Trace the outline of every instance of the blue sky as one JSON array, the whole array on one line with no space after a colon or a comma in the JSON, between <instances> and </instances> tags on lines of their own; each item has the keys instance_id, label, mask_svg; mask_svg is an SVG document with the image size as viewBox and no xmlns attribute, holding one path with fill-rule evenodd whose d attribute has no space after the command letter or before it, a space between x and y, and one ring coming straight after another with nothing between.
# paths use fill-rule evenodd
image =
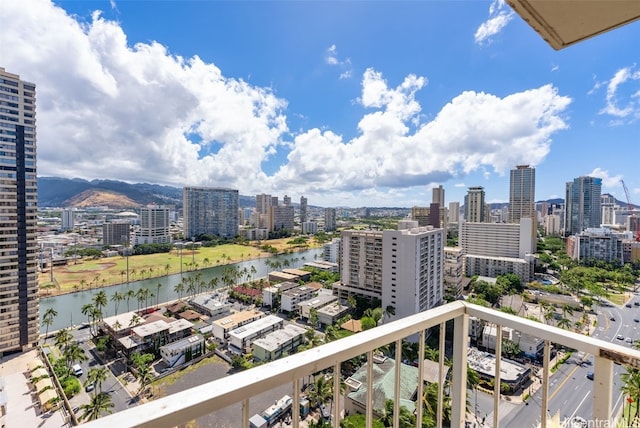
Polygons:
<instances>
[{"instance_id":1,"label":"blue sky","mask_svg":"<svg viewBox=\"0 0 640 428\"><path fill-rule=\"evenodd\" d=\"M309 204L325 206L409 206L429 204L432 187L443 184L447 201L462 201L469 186L484 186L488 202L508 201L509 170L520 164L536 166L536 199L563 197L566 182L584 174L603 177L603 191L625 200L620 178L625 180L634 203L640 203L640 177L637 172L640 130L640 53L634 42L640 39L638 22L556 52L501 1L111 1L66 1L28 0L0 2L0 66L38 85L38 175L160 183L177 186L194 185L234 187L242 194L268 193L308 198Z\"/></svg>"}]
</instances>

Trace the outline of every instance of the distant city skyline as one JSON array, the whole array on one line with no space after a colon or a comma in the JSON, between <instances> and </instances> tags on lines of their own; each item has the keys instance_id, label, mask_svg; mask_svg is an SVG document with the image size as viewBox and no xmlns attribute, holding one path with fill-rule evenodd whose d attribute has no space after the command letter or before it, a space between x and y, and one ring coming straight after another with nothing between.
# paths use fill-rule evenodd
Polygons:
<instances>
[{"instance_id":1,"label":"distant city skyline","mask_svg":"<svg viewBox=\"0 0 640 428\"><path fill-rule=\"evenodd\" d=\"M286 194L297 200L303 194L312 206L423 206L431 202L433 188L443 184L447 202L463 201L469 187L483 186L488 203L509 201L509 170L526 163L536 168L536 200L563 198L565 183L581 175L602 178L602 191L625 201L620 179L624 179L634 203L640 203L640 177L636 173L634 150L640 130L640 54L634 44L640 37L640 23L634 23L558 52L553 50L501 0L470 2L206 2L25 0L1 2L0 46L4 46L1 66L38 85L38 173L43 176L144 182L176 186L212 186L238 189L241 194Z\"/></svg>"}]
</instances>

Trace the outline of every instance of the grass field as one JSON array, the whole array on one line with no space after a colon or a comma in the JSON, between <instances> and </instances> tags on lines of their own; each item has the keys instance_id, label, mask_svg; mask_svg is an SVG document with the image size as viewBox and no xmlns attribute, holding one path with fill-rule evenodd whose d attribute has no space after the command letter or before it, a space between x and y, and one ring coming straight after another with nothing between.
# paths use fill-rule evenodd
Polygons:
<instances>
[{"instance_id":1,"label":"grass field","mask_svg":"<svg viewBox=\"0 0 640 428\"><path fill-rule=\"evenodd\" d=\"M132 256L128 257L130 281L157 277L180 272L180 261L182 257L183 270L194 270L272 255L250 245L227 244L214 247L201 247L193 251L189 250L182 250L182 255L176 250L166 253ZM53 281L49 271L40 273L39 280L41 295L46 296L118 284L126 282L127 258L122 256L95 259L80 259L63 267L53 267ZM271 245L281 252L296 249L287 243L290 239L262 241L261 244ZM308 248L318 247L320 244L310 242Z\"/></svg>"}]
</instances>

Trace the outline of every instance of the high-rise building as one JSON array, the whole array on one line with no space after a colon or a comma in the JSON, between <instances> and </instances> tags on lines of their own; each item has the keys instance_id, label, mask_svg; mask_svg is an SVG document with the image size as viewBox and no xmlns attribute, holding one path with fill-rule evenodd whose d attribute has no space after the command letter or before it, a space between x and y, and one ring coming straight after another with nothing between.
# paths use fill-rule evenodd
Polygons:
<instances>
[{"instance_id":1,"label":"high-rise building","mask_svg":"<svg viewBox=\"0 0 640 428\"><path fill-rule=\"evenodd\" d=\"M480 186L473 187L470 187L464 201L465 209L465 218L466 222L483 222L488 221L485 216L486 212L484 187Z\"/></svg>"},{"instance_id":2,"label":"high-rise building","mask_svg":"<svg viewBox=\"0 0 640 428\"><path fill-rule=\"evenodd\" d=\"M526 217L531 218L535 221L537 217L535 209L535 169L527 165L520 165L510 171L510 185L509 202L508 223L519 223L520 219Z\"/></svg>"},{"instance_id":3,"label":"high-rise building","mask_svg":"<svg viewBox=\"0 0 640 428\"><path fill-rule=\"evenodd\" d=\"M209 187L187 187L183 188L184 234L185 239L191 239L200 234L209 234L229 238L238 236L238 214L239 194L238 190L233 189Z\"/></svg>"},{"instance_id":4,"label":"high-rise building","mask_svg":"<svg viewBox=\"0 0 640 428\"><path fill-rule=\"evenodd\" d=\"M588 228L599 228L602 222L601 199L602 178L583 176L575 179L571 182L566 183L565 214L564 226L565 236L578 234Z\"/></svg>"},{"instance_id":5,"label":"high-rise building","mask_svg":"<svg viewBox=\"0 0 640 428\"><path fill-rule=\"evenodd\" d=\"M0 227L3 231L0 243L0 250L3 255L0 263L0 354L32 348L38 343L40 322L39 311L37 269L38 260L37 225L36 122L36 101L35 84L21 80L19 75L6 72L4 68L0 67L0 143L3 149L0 153L0 169L2 173L0 184L0 194L3 201L0 208Z\"/></svg>"},{"instance_id":6,"label":"high-rise building","mask_svg":"<svg viewBox=\"0 0 640 428\"><path fill-rule=\"evenodd\" d=\"M436 203L440 205L440 207L444 207L445 205L445 191L442 185L440 185L437 187L432 189L432 203Z\"/></svg>"},{"instance_id":7,"label":"high-rise building","mask_svg":"<svg viewBox=\"0 0 640 428\"><path fill-rule=\"evenodd\" d=\"M73 229L75 225L75 211L71 209L63 209L61 213L61 227L63 231L68 231Z\"/></svg>"},{"instance_id":8,"label":"high-rise building","mask_svg":"<svg viewBox=\"0 0 640 428\"><path fill-rule=\"evenodd\" d=\"M130 239L130 230L131 224L128 222L121 221L117 222L109 222L103 223L102 228L102 237L103 245L123 245L128 246Z\"/></svg>"},{"instance_id":9,"label":"high-rise building","mask_svg":"<svg viewBox=\"0 0 640 428\"><path fill-rule=\"evenodd\" d=\"M291 204L291 197L287 195L284 195L283 200L283 205L288 206L292 205Z\"/></svg>"},{"instance_id":10,"label":"high-rise building","mask_svg":"<svg viewBox=\"0 0 640 428\"><path fill-rule=\"evenodd\" d=\"M270 208L272 203L272 199L271 195L265 194L256 195L256 209L259 214L266 214L266 215L270 214Z\"/></svg>"},{"instance_id":11,"label":"high-rise building","mask_svg":"<svg viewBox=\"0 0 640 428\"><path fill-rule=\"evenodd\" d=\"M368 230L347 230L341 232L340 246L341 245L340 282L332 287L340 299L345 299L352 295L370 299L381 299L383 283L382 273L383 259L383 232Z\"/></svg>"},{"instance_id":12,"label":"high-rise building","mask_svg":"<svg viewBox=\"0 0 640 428\"><path fill-rule=\"evenodd\" d=\"M292 232L294 229L294 207L291 205L275 205L271 207L270 219L271 223L269 229L271 231L276 231L287 230Z\"/></svg>"},{"instance_id":13,"label":"high-rise building","mask_svg":"<svg viewBox=\"0 0 640 428\"><path fill-rule=\"evenodd\" d=\"M537 214L535 208L535 169L527 165L519 165L514 169L510 171L510 189L509 198L508 223L519 223L521 218L531 218L531 233L534 238L537 236ZM536 239L531 240L533 246L528 252L535 253Z\"/></svg>"},{"instance_id":14,"label":"high-rise building","mask_svg":"<svg viewBox=\"0 0 640 428\"><path fill-rule=\"evenodd\" d=\"M411 229L397 230L387 230L383 231L382 304L383 311L391 306L393 311L387 311L385 322L395 320L433 308L442 304L443 300L444 260L444 247L446 240L446 235L444 229L429 227L420 227Z\"/></svg>"},{"instance_id":15,"label":"high-rise building","mask_svg":"<svg viewBox=\"0 0 640 428\"><path fill-rule=\"evenodd\" d=\"M459 223L460 211L460 203L458 202L450 202L449 204L448 217L449 223Z\"/></svg>"},{"instance_id":16,"label":"high-rise building","mask_svg":"<svg viewBox=\"0 0 640 428\"><path fill-rule=\"evenodd\" d=\"M308 219L308 215L307 198L303 196L301 196L300 201L300 222L301 224L307 221Z\"/></svg>"},{"instance_id":17,"label":"high-rise building","mask_svg":"<svg viewBox=\"0 0 640 428\"><path fill-rule=\"evenodd\" d=\"M140 226L135 235L135 244L162 244L171 242L169 211L169 207L154 205L140 208Z\"/></svg>"},{"instance_id":18,"label":"high-rise building","mask_svg":"<svg viewBox=\"0 0 640 428\"><path fill-rule=\"evenodd\" d=\"M325 224L324 229L326 232L335 231L336 229L336 212L335 208L325 208L324 214L324 218Z\"/></svg>"}]
</instances>

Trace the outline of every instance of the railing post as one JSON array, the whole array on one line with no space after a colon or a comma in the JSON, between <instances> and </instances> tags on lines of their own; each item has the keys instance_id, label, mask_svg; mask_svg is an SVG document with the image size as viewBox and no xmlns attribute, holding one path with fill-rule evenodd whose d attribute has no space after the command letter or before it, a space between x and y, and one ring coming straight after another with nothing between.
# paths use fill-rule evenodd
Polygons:
<instances>
[{"instance_id":1,"label":"railing post","mask_svg":"<svg viewBox=\"0 0 640 428\"><path fill-rule=\"evenodd\" d=\"M333 416L334 420L332 425L335 427L340 427L340 421L341 411L340 406L342 385L341 384L341 363L337 362L334 366L333 381L333 392L334 414Z\"/></svg>"},{"instance_id":2,"label":"railing post","mask_svg":"<svg viewBox=\"0 0 640 428\"><path fill-rule=\"evenodd\" d=\"M397 340L395 343L395 371L394 400L394 405L393 409L394 413L393 418L393 427L396 428L399 426L400 402L400 392L401 376L402 354L402 340Z\"/></svg>"},{"instance_id":3,"label":"railing post","mask_svg":"<svg viewBox=\"0 0 640 428\"><path fill-rule=\"evenodd\" d=\"M497 428L499 425L499 406L501 398L501 371L500 363L501 365L502 331L502 325L496 324L496 334L495 357L494 387L494 405L493 426Z\"/></svg>"},{"instance_id":4,"label":"railing post","mask_svg":"<svg viewBox=\"0 0 640 428\"><path fill-rule=\"evenodd\" d=\"M541 428L546 428L547 424L548 406L549 381L550 367L550 351L551 345L549 340L544 340L543 365L542 390L541 415Z\"/></svg>"},{"instance_id":5,"label":"railing post","mask_svg":"<svg viewBox=\"0 0 640 428\"><path fill-rule=\"evenodd\" d=\"M424 383L424 375L423 377L424 369L425 341L425 330L421 330L419 336L419 351L418 370L418 385L417 392L418 402L416 406L416 427L422 427L423 407Z\"/></svg>"},{"instance_id":6,"label":"railing post","mask_svg":"<svg viewBox=\"0 0 640 428\"><path fill-rule=\"evenodd\" d=\"M602 426L609 426L613 419L611 414L612 408L613 372L613 361L594 355L594 362L593 401L593 419L597 425L594 426L601 426L599 424L603 424Z\"/></svg>"},{"instance_id":7,"label":"railing post","mask_svg":"<svg viewBox=\"0 0 640 428\"><path fill-rule=\"evenodd\" d=\"M242 427L245 428L249 428L249 399L246 399L242 401Z\"/></svg>"},{"instance_id":8,"label":"railing post","mask_svg":"<svg viewBox=\"0 0 640 428\"><path fill-rule=\"evenodd\" d=\"M468 334L468 316L466 313L453 319L454 320L453 353L452 381L451 392L452 396L451 423L452 428L457 427L461 428L465 426L466 402L467 366Z\"/></svg>"},{"instance_id":9,"label":"railing post","mask_svg":"<svg viewBox=\"0 0 640 428\"><path fill-rule=\"evenodd\" d=\"M367 395L366 418L366 428L372 428L373 420L373 363L373 350L367 351Z\"/></svg>"},{"instance_id":10,"label":"railing post","mask_svg":"<svg viewBox=\"0 0 640 428\"><path fill-rule=\"evenodd\" d=\"M300 378L296 377L293 382L293 392L292 415L292 428L299 428L300 414Z\"/></svg>"},{"instance_id":11,"label":"railing post","mask_svg":"<svg viewBox=\"0 0 640 428\"><path fill-rule=\"evenodd\" d=\"M444 398L443 400L445 378L444 373L445 349L445 345L446 323L441 323L439 330L439 363L438 380L439 378L438 387L438 403L436 420L437 428L442 428L443 420L443 408Z\"/></svg>"}]
</instances>

